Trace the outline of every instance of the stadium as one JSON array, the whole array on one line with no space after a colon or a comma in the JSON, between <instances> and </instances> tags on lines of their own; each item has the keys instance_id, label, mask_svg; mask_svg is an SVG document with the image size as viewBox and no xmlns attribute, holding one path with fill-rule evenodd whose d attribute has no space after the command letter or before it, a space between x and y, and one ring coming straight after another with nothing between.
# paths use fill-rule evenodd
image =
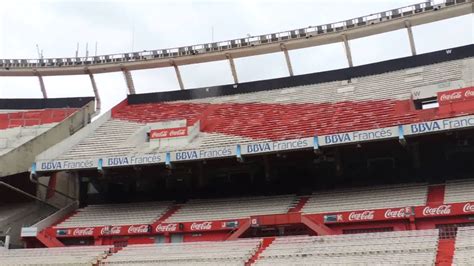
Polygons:
<instances>
[{"instance_id":1,"label":"stadium","mask_svg":"<svg viewBox=\"0 0 474 266\"><path fill-rule=\"evenodd\" d=\"M0 77L35 77L39 82L43 98L0 98L0 265L474 265L474 44L418 54L411 27L473 14L472 0L431 1L333 23L233 40L149 51L87 57L22 59L0 59ZM401 29L407 32L411 55L362 65L354 65L349 41ZM299 75L294 74L289 50L342 42L348 67ZM234 59L283 52L288 76L240 83ZM182 66L223 60L229 63L233 84L186 89L179 70ZM49 98L43 76L88 75L95 97ZM132 71L172 67L181 90L161 92L136 93ZM118 72L124 76L129 95L109 110L101 109L102 100L95 80L96 74Z\"/></svg>"}]
</instances>

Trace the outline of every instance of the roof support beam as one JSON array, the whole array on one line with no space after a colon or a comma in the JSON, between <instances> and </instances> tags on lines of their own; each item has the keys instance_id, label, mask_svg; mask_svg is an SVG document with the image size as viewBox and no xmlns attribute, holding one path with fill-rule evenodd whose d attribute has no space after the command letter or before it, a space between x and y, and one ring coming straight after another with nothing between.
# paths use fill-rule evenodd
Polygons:
<instances>
[{"instance_id":1,"label":"roof support beam","mask_svg":"<svg viewBox=\"0 0 474 266\"><path fill-rule=\"evenodd\" d=\"M36 73L36 74L39 80L40 88L44 99L48 98L47 95L47 94L44 83L42 76L37 72Z\"/></svg>"},{"instance_id":2,"label":"roof support beam","mask_svg":"<svg viewBox=\"0 0 474 266\"><path fill-rule=\"evenodd\" d=\"M96 101L96 112L97 114L100 113L101 109L101 101L100 96L98 92L98 90L93 73L89 70L87 68L86 72L88 73L90 79L94 94Z\"/></svg>"},{"instance_id":3,"label":"roof support beam","mask_svg":"<svg viewBox=\"0 0 474 266\"><path fill-rule=\"evenodd\" d=\"M407 31L409 39L412 55L416 55L416 48L414 39L411 24L409 20L405 21L405 24Z\"/></svg>"},{"instance_id":4,"label":"roof support beam","mask_svg":"<svg viewBox=\"0 0 474 266\"><path fill-rule=\"evenodd\" d=\"M349 67L353 67L353 64L351 52L349 42L346 35L344 34L343 33L342 37L344 44L346 55L348 62Z\"/></svg>"},{"instance_id":5,"label":"roof support beam","mask_svg":"<svg viewBox=\"0 0 474 266\"><path fill-rule=\"evenodd\" d=\"M175 62L174 60L170 60L172 66L174 67L178 82L181 90L184 90L185 89L184 86L180 72L179 68Z\"/></svg>"},{"instance_id":6,"label":"roof support beam","mask_svg":"<svg viewBox=\"0 0 474 266\"><path fill-rule=\"evenodd\" d=\"M238 84L238 78L235 65L233 58L230 53L229 55L227 52L226 56L229 61L230 66L232 74L234 80L234 84Z\"/></svg>"},{"instance_id":7,"label":"roof support beam","mask_svg":"<svg viewBox=\"0 0 474 266\"><path fill-rule=\"evenodd\" d=\"M125 80L129 93L130 94L135 94L136 92L134 86L133 78L131 72L127 69L123 67L122 70Z\"/></svg>"},{"instance_id":8,"label":"roof support beam","mask_svg":"<svg viewBox=\"0 0 474 266\"><path fill-rule=\"evenodd\" d=\"M290 58L289 53L284 43L282 43L281 42L280 47L283 52L284 53L287 66L289 73L290 76L292 76L294 75Z\"/></svg>"}]
</instances>

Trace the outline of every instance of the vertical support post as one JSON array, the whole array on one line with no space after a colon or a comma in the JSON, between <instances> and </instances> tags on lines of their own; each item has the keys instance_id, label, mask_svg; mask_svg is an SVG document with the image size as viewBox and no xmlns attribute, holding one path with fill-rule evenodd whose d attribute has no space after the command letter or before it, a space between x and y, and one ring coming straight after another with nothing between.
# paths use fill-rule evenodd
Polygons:
<instances>
[{"instance_id":1,"label":"vertical support post","mask_svg":"<svg viewBox=\"0 0 474 266\"><path fill-rule=\"evenodd\" d=\"M282 43L281 42L280 47L284 54L287 66L289 73L290 76L292 76L294 75L290 58L289 53L284 43Z\"/></svg>"},{"instance_id":2,"label":"vertical support post","mask_svg":"<svg viewBox=\"0 0 474 266\"><path fill-rule=\"evenodd\" d=\"M178 82L181 90L184 90L185 89L184 86L180 72L179 68L175 62L174 60L170 60L171 65L174 67Z\"/></svg>"},{"instance_id":3,"label":"vertical support post","mask_svg":"<svg viewBox=\"0 0 474 266\"><path fill-rule=\"evenodd\" d=\"M348 62L349 67L353 67L353 63L352 58L350 47L347 37L344 33L342 36L342 37L344 44L346 55Z\"/></svg>"},{"instance_id":4,"label":"vertical support post","mask_svg":"<svg viewBox=\"0 0 474 266\"><path fill-rule=\"evenodd\" d=\"M36 73L36 74L39 80L40 87L43 97L43 98L48 99L47 94L44 83L42 76L37 72Z\"/></svg>"},{"instance_id":5,"label":"vertical support post","mask_svg":"<svg viewBox=\"0 0 474 266\"><path fill-rule=\"evenodd\" d=\"M136 93L135 90L132 76L130 71L127 69L123 67L122 70L125 80L128 90L130 94L134 94Z\"/></svg>"},{"instance_id":6,"label":"vertical support post","mask_svg":"<svg viewBox=\"0 0 474 266\"><path fill-rule=\"evenodd\" d=\"M98 90L93 73L89 70L87 68L86 72L88 73L90 79L94 94L96 101L96 112L97 114L100 113L101 107L101 101L100 96L98 92Z\"/></svg>"},{"instance_id":7,"label":"vertical support post","mask_svg":"<svg viewBox=\"0 0 474 266\"><path fill-rule=\"evenodd\" d=\"M230 66L232 75L234 80L234 84L238 84L238 78L235 65L232 55L227 53L226 56L229 61Z\"/></svg>"},{"instance_id":8,"label":"vertical support post","mask_svg":"<svg viewBox=\"0 0 474 266\"><path fill-rule=\"evenodd\" d=\"M416 55L416 48L413 34L411 24L408 20L406 21L405 22L405 27L406 27L409 39L412 55Z\"/></svg>"}]
</instances>

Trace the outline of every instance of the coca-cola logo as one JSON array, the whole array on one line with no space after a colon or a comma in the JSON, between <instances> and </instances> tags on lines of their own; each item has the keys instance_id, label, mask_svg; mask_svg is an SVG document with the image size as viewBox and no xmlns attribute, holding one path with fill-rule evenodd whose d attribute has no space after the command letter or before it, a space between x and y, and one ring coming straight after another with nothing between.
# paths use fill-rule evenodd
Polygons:
<instances>
[{"instance_id":1,"label":"coca-cola logo","mask_svg":"<svg viewBox=\"0 0 474 266\"><path fill-rule=\"evenodd\" d=\"M386 210L385 214L384 215L385 218L403 218L409 216L410 214L409 210L406 208L402 208L397 210L392 210L390 209Z\"/></svg>"},{"instance_id":2,"label":"coca-cola logo","mask_svg":"<svg viewBox=\"0 0 474 266\"><path fill-rule=\"evenodd\" d=\"M171 137L182 136L186 135L186 130L184 127L183 129L171 130L169 132L169 136Z\"/></svg>"},{"instance_id":3,"label":"coca-cola logo","mask_svg":"<svg viewBox=\"0 0 474 266\"><path fill-rule=\"evenodd\" d=\"M467 89L467 90L461 91L447 92L440 95L439 100L440 102L449 101L456 101L462 99L473 97L474 97L474 90Z\"/></svg>"},{"instance_id":4,"label":"coca-cola logo","mask_svg":"<svg viewBox=\"0 0 474 266\"><path fill-rule=\"evenodd\" d=\"M173 137L177 137L186 136L187 134L187 128L185 127L181 127L183 128L173 128L163 129L151 130L150 133L150 139L167 138Z\"/></svg>"},{"instance_id":5,"label":"coca-cola logo","mask_svg":"<svg viewBox=\"0 0 474 266\"><path fill-rule=\"evenodd\" d=\"M168 224L162 225L164 224L158 224L156 228L156 232L173 232L177 231L177 224L175 223L170 223L172 224Z\"/></svg>"},{"instance_id":6,"label":"coca-cola logo","mask_svg":"<svg viewBox=\"0 0 474 266\"><path fill-rule=\"evenodd\" d=\"M133 234L148 233L148 225L144 225L134 226L133 225L128 228L128 232L129 234Z\"/></svg>"},{"instance_id":7,"label":"coca-cola logo","mask_svg":"<svg viewBox=\"0 0 474 266\"><path fill-rule=\"evenodd\" d=\"M212 222L205 222L201 223L192 223L190 229L193 231L198 231L211 230L212 228Z\"/></svg>"},{"instance_id":8,"label":"coca-cola logo","mask_svg":"<svg viewBox=\"0 0 474 266\"><path fill-rule=\"evenodd\" d=\"M108 235L106 234L113 235L117 235L121 234L121 226L117 226L109 227L111 226L106 226L101 229L101 235Z\"/></svg>"},{"instance_id":9,"label":"coca-cola logo","mask_svg":"<svg viewBox=\"0 0 474 266\"><path fill-rule=\"evenodd\" d=\"M462 98L462 93L459 91L448 94L442 94L440 98L440 101L450 101L457 100Z\"/></svg>"},{"instance_id":10,"label":"coca-cola logo","mask_svg":"<svg viewBox=\"0 0 474 266\"><path fill-rule=\"evenodd\" d=\"M150 138L160 138L167 137L168 133L167 135L167 131L152 131L152 135L151 133Z\"/></svg>"},{"instance_id":11,"label":"coca-cola logo","mask_svg":"<svg viewBox=\"0 0 474 266\"><path fill-rule=\"evenodd\" d=\"M348 217L349 221L353 221L355 220L359 221L362 220L373 220L374 218L374 211L364 211L362 212L351 212Z\"/></svg>"},{"instance_id":12,"label":"coca-cola logo","mask_svg":"<svg viewBox=\"0 0 474 266\"><path fill-rule=\"evenodd\" d=\"M94 233L94 228L76 228L75 230L74 228L73 235L76 236L92 236Z\"/></svg>"},{"instance_id":13,"label":"coca-cola logo","mask_svg":"<svg viewBox=\"0 0 474 266\"><path fill-rule=\"evenodd\" d=\"M466 203L463 208L463 212L465 213L474 212L474 203L472 206L471 203Z\"/></svg>"},{"instance_id":14,"label":"coca-cola logo","mask_svg":"<svg viewBox=\"0 0 474 266\"><path fill-rule=\"evenodd\" d=\"M432 208L428 206L423 209L423 214L424 216L443 215L447 215L451 213L451 205L440 205L440 206Z\"/></svg>"}]
</instances>

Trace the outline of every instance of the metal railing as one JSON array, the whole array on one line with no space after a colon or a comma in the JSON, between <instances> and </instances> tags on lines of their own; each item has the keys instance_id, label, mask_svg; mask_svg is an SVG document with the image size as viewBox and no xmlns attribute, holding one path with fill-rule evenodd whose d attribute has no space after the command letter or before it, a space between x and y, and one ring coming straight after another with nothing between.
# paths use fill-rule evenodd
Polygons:
<instances>
[{"instance_id":1,"label":"metal railing","mask_svg":"<svg viewBox=\"0 0 474 266\"><path fill-rule=\"evenodd\" d=\"M325 34L341 32L350 29L372 25L389 20L402 18L416 14L438 10L446 7L470 2L472 0L433 0L404 7L338 22L322 25L280 32L225 41L202 44L174 48L135 52L84 57L51 58L37 59L0 59L0 68L10 69L11 68L28 68L90 66L91 65L108 64L152 60L157 59L168 59L216 52L229 51L235 49L259 46L263 45L279 43L286 41L309 38Z\"/></svg>"}]
</instances>

